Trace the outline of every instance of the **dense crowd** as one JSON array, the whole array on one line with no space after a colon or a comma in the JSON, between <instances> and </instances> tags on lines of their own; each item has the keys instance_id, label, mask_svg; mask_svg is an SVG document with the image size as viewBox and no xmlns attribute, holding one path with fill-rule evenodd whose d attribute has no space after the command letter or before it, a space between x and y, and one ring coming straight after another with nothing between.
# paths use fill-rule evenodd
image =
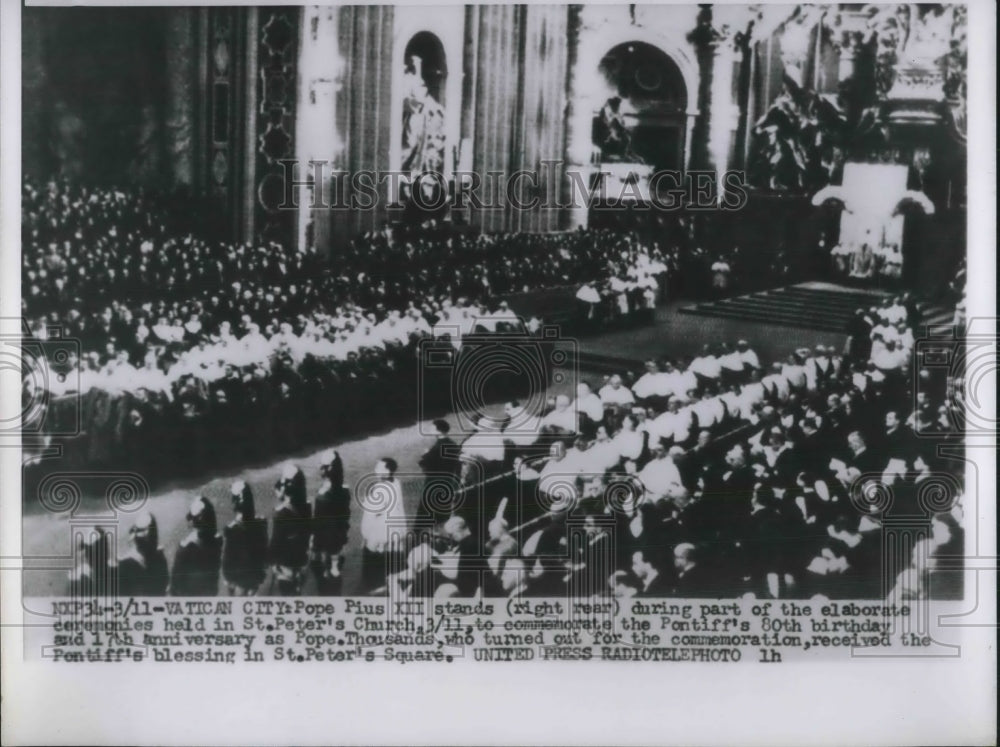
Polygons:
<instances>
[{"instance_id":1,"label":"dense crowd","mask_svg":"<svg viewBox=\"0 0 1000 747\"><path fill-rule=\"evenodd\" d=\"M352 242L332 259L273 243L260 246L209 241L184 230L182 218L140 193L89 189L53 181L43 186L25 184L22 196L23 313L33 336L45 341L52 327L81 347L48 376L27 375L25 398L39 397L38 386L51 398L47 415L56 423L74 418L81 400L81 434L69 452L91 467L105 462L155 469L155 465L134 464L152 443L163 444L183 469L245 449L232 441L242 432L256 433L247 448L265 449L280 441L286 450L336 432L352 422L351 411L369 409L374 425L390 405L379 391L410 391L419 339L447 335L458 346L463 335L489 333L518 321L502 296L560 285L589 289L608 310L604 317L629 318L657 303L668 268L655 248L649 249L633 235L607 230L548 235L483 236L430 230L402 235L370 234ZM307 423L294 413L311 410L331 413L321 425ZM542 322L533 318L520 321L525 334L537 332Z\"/></svg>"},{"instance_id":2,"label":"dense crowd","mask_svg":"<svg viewBox=\"0 0 1000 747\"><path fill-rule=\"evenodd\" d=\"M608 376L599 386L580 381L573 396L556 395L537 413L512 400L500 418L480 417L475 430L460 444L451 438L447 421L435 421L437 436L421 461L428 479L415 516L408 513L394 458L379 459L371 478L354 487L345 485L339 456L332 452L324 461L320 491L310 504L301 470L290 464L276 485L278 504L270 522L254 513L252 495L241 481L232 486L235 520L219 534L211 501L199 496L188 513L191 533L177 549L169 585L152 517L144 516L134 528L134 552L113 566L125 590L215 595L222 584L233 594L301 593L311 570L317 593L368 593L423 597L521 595L732 597L749 593L777 598L880 598L892 591L907 599L928 597L935 558L962 555L960 467L939 456L938 445L961 437L951 416L959 393L950 379L915 370L910 313L900 298L873 309L867 346L859 346L860 332L844 353L823 345L796 351L785 360L763 365L747 342L709 344L696 358L649 360L645 371ZM360 589L344 590L340 584L348 525L355 520L361 526ZM899 523L922 531L909 558L886 558L898 548L889 537ZM93 545L79 548L85 558L105 558ZM883 578L886 568L901 568L899 576Z\"/></svg>"},{"instance_id":3,"label":"dense crowd","mask_svg":"<svg viewBox=\"0 0 1000 747\"><path fill-rule=\"evenodd\" d=\"M324 460L321 491L310 503L302 470L290 465L275 487L279 506L267 521L245 482L232 485L234 520L220 534L212 502L200 496L187 513L192 533L180 543L169 573L152 515L143 515L132 530L133 552L117 560L100 535L81 546L72 581L77 593L112 572L127 593L217 594L222 583L232 594L301 593L311 568L317 593L339 593L348 523L361 526L360 592L417 595L534 594L728 596L749 592L774 596L880 596L886 514L927 520L926 556L954 551L961 538L957 503L925 498L942 473L956 472L931 446L955 435L954 410L962 395L941 369L914 370L914 329L920 325L917 305L906 295L857 312L844 352L820 345L765 367L746 341L712 344L693 359L650 359L644 372L624 372L549 398L542 409L510 399L501 418L475 417L475 431L458 444L444 421L435 421L438 436L421 463L429 475L417 516L407 516L394 458L379 459L370 485L346 487L339 455ZM461 352L469 335L540 331L540 320L519 320L503 299L510 294L562 286L574 289L583 322L646 312L691 269L701 267L708 288L727 293L743 262L738 252L712 257L698 250L661 249L628 233L602 229L551 235L476 236L446 231L367 235L330 261L313 251L207 241L183 230L180 218L141 195L52 183L23 190L23 311L33 334L43 341L52 326L81 345L54 377L25 377L26 385L45 387L50 415L57 421L79 407L82 429L66 456L94 468L107 463L155 476L157 464L171 475L274 455L376 425L393 411L426 412L451 410L448 386L415 387L419 342L435 337ZM923 568L905 577L906 594L927 594ZM896 498L890 509L879 502L888 489ZM411 401L436 391L441 401Z\"/></svg>"}]
</instances>

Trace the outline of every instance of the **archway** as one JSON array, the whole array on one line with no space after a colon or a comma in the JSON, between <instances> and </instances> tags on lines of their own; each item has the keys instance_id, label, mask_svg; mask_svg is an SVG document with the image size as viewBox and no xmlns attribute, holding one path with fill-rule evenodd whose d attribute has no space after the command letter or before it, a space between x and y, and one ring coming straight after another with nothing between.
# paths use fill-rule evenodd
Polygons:
<instances>
[{"instance_id":1,"label":"archway","mask_svg":"<svg viewBox=\"0 0 1000 747\"><path fill-rule=\"evenodd\" d=\"M593 144L601 163L634 163L647 165L657 170L670 169L683 170L688 93L681 70L669 55L653 44L639 41L630 41L613 46L600 61L598 70L607 88L608 96L593 121Z\"/></svg>"}]
</instances>

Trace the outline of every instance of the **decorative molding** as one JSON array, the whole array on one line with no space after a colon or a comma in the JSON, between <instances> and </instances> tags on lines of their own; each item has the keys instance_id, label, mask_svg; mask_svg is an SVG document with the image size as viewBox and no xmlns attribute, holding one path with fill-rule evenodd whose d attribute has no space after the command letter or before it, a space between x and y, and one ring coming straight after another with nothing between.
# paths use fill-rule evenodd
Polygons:
<instances>
[{"instance_id":1,"label":"decorative molding","mask_svg":"<svg viewBox=\"0 0 1000 747\"><path fill-rule=\"evenodd\" d=\"M294 140L295 126L299 9L291 7L259 8L257 44L257 122L255 145L256 150L255 233L260 241L292 242L295 236L294 212L280 210L285 195L283 166L279 161L295 157Z\"/></svg>"},{"instance_id":2,"label":"decorative molding","mask_svg":"<svg viewBox=\"0 0 1000 747\"><path fill-rule=\"evenodd\" d=\"M945 100L945 85L949 58L952 54L957 30L962 28L964 38L965 14L963 6L934 6L910 4L893 5L868 5L862 11L867 18L868 37L874 41L876 52L876 78L880 95L889 100L910 99L941 101Z\"/></svg>"}]
</instances>

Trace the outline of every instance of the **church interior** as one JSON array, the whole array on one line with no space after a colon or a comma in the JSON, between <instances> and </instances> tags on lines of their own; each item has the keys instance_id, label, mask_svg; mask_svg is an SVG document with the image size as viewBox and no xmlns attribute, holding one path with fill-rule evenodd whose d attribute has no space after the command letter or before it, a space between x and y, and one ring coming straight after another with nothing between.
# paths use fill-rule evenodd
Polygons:
<instances>
[{"instance_id":1,"label":"church interior","mask_svg":"<svg viewBox=\"0 0 1000 747\"><path fill-rule=\"evenodd\" d=\"M671 222L661 211L594 210L595 177L645 180L651 171L706 172L711 201L723 204L726 172L739 172L748 198L738 211L717 210L694 230L710 254L736 232L751 252L808 253L822 241L829 252L846 226L837 218L847 199L810 202L821 189L848 183L852 164L881 164L889 198L873 222L870 244L888 243L909 255L901 270L915 283L931 282L960 258L965 198L963 21L961 6L838 6L479 6L423 7L27 9L24 18L24 172L189 194L219 237L234 241L277 240L299 247L312 245L334 259L344 238L393 226L406 216L390 208L401 199L397 185L381 182L370 210L308 209L312 190L328 191L335 173L434 171L452 191L456 174L530 171L538 207L514 209L505 193L485 207L450 204L439 219L482 233L563 231L589 225ZM414 80L422 84L419 124L411 116ZM578 195L571 174L587 187Z\"/></svg>"},{"instance_id":2,"label":"church interior","mask_svg":"<svg viewBox=\"0 0 1000 747\"><path fill-rule=\"evenodd\" d=\"M522 371L493 384L478 404L456 406L444 374L416 371L417 336L454 344L522 318L539 341L552 323L572 338L574 373L586 391L542 375L543 422L531 458L562 460L562 452L620 444L605 473L662 478L657 459L677 460L680 494L660 490L654 505L671 507L663 522L681 533L645 546L686 547L689 495L705 507L735 448L761 469L747 482L745 523L708 524L706 546L749 547L732 533L757 531L751 518L774 507L756 488L804 494L800 529L829 517L832 538L865 530L814 501L813 479L852 496L844 477L888 468L853 446L861 432L911 491L925 453L884 423L890 412L910 429L953 439L954 372L918 374L910 366L920 327L961 322L966 248L966 16L962 5L655 5L408 5L24 8L22 36L22 304L33 336L58 325L79 347L50 365L57 374L34 413L44 425L26 445L26 543L40 552L65 544L65 524L45 521L53 513L79 513L106 490L95 482L69 510L55 499L56 477L68 465L141 475L127 491L157 516L160 542L173 549L204 514L190 507L195 494L228 522L235 477L269 510L272 484L313 488L336 470L327 449L336 446L345 483L398 469L409 517L421 517L427 438L472 439L453 465L461 496L482 484L505 486L482 497L498 519L524 477L503 430L534 380ZM754 593L772 597L883 595L877 558L846 542L801 556L706 554L713 580L675 594ZM214 577L209 589L367 593L385 583L363 566L371 540L357 515L314 574L266 569L269 581ZM24 573L33 594L61 593L66 575L50 568ZM690 383L642 395L643 370ZM561 413L595 396L597 411L567 427ZM550 513L525 510L507 523L525 533ZM486 540L489 522L480 513L460 517ZM933 512L956 543L960 533L950 513ZM507 444L505 457L493 459L479 441ZM756 401L737 400L772 375ZM108 548L85 542L90 563ZM536 592L554 593L545 569ZM457 503L428 510L457 517ZM695 418L681 429L675 407ZM467 593L451 575L448 593ZM501 573L495 593L511 591Z\"/></svg>"}]
</instances>

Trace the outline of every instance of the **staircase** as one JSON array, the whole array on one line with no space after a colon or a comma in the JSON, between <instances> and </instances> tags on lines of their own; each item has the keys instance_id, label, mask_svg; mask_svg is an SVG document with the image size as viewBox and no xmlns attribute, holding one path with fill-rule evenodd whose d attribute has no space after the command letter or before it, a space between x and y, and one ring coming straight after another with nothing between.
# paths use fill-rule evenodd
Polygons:
<instances>
[{"instance_id":1,"label":"staircase","mask_svg":"<svg viewBox=\"0 0 1000 747\"><path fill-rule=\"evenodd\" d=\"M822 283L805 283L797 285L682 307L681 313L812 329L828 332L843 332L857 309L879 305L892 294L884 291L853 289ZM951 322L953 312L942 305L918 301L918 306L923 316L923 325L945 325Z\"/></svg>"}]
</instances>

